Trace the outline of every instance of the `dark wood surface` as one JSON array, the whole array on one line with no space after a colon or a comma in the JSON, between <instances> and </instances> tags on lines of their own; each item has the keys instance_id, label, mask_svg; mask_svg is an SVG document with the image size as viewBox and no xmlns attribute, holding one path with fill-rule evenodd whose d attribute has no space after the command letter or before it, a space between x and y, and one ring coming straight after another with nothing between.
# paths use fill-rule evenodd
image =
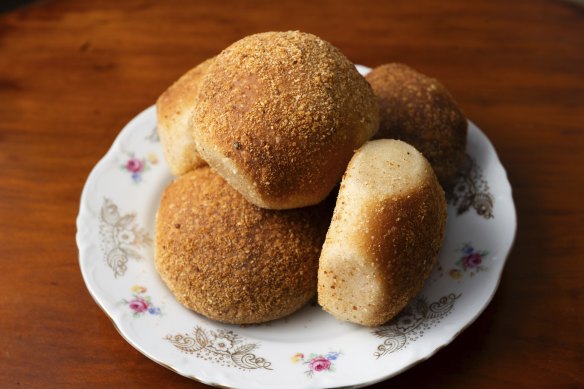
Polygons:
<instances>
[{"instance_id":1,"label":"dark wood surface","mask_svg":"<svg viewBox=\"0 0 584 389\"><path fill-rule=\"evenodd\" d=\"M477 321L437 355L389 381L395 387L584 387L584 8L561 1L370 1L267 1L255 3L224 1L35 1L0 15L0 387L88 387L205 387L153 363L125 342L88 294L80 274L74 235L80 194L88 173L109 147L126 121L154 102L158 95L186 70L244 36L261 31L297 29L312 32L337 45L352 61L372 66L399 60L441 80L449 88L469 117L485 131L495 145L512 183L519 221L518 234L495 299Z\"/></svg>"}]
</instances>

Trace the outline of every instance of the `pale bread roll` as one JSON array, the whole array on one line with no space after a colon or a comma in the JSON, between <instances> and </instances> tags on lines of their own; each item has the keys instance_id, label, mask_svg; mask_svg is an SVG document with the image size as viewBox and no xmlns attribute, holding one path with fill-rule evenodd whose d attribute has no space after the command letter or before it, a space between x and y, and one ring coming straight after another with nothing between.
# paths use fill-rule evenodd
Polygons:
<instances>
[{"instance_id":1,"label":"pale bread roll","mask_svg":"<svg viewBox=\"0 0 584 389\"><path fill-rule=\"evenodd\" d=\"M431 166L421 153L406 143L396 140L375 140L367 143L357 151L351 160L342 181L333 217L320 257L318 279L318 301L324 309L339 319L370 326L382 325L396 315L419 292L435 264L445 231L447 208L444 193Z\"/></svg>"},{"instance_id":2,"label":"pale bread roll","mask_svg":"<svg viewBox=\"0 0 584 389\"><path fill-rule=\"evenodd\" d=\"M262 208L279 209L296 208L316 204L323 200L338 183L354 151L370 138L377 130L379 122L378 106L370 86L345 56L331 44L313 35L296 31L262 33L246 37L230 46L217 56L213 65L201 86L199 100L193 112L192 126L198 151L214 170L250 202Z\"/></svg>"},{"instance_id":3,"label":"pale bread roll","mask_svg":"<svg viewBox=\"0 0 584 389\"><path fill-rule=\"evenodd\" d=\"M157 110L158 132L164 156L170 171L173 175L178 176L206 164L197 151L193 136L189 126L191 113L197 103L199 88L201 81L211 64L213 59L208 59L186 73L168 88L158 99L156 104Z\"/></svg>"}]
</instances>

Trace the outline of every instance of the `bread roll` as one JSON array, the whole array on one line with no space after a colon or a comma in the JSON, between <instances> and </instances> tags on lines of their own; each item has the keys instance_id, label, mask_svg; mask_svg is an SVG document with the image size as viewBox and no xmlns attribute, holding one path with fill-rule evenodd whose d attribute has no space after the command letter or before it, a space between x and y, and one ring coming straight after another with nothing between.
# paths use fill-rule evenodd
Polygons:
<instances>
[{"instance_id":1,"label":"bread roll","mask_svg":"<svg viewBox=\"0 0 584 389\"><path fill-rule=\"evenodd\" d=\"M332 214L332 204L324 203L313 207L284 211L265 210L250 204L206 165L179 177L167 187L161 199L157 220L155 263L158 272L178 301L190 309L218 321L237 324L259 323L283 317L299 309L315 295L319 255Z\"/></svg>"},{"instance_id":2,"label":"bread roll","mask_svg":"<svg viewBox=\"0 0 584 389\"><path fill-rule=\"evenodd\" d=\"M391 319L419 292L435 264L444 235L447 210L444 194L429 163L414 147L397 140L375 140L367 143L357 151L350 162L342 182L332 220L320 258L318 277L318 300L324 309L339 319L370 326L380 325Z\"/></svg>"},{"instance_id":3,"label":"bread roll","mask_svg":"<svg viewBox=\"0 0 584 389\"><path fill-rule=\"evenodd\" d=\"M400 139L414 146L427 158L444 188L448 188L456 177L459 168L464 158L467 134L467 122L466 117L449 92L439 81L424 75L403 64L391 63L376 68L365 77L371 85L378 100L381 120L376 139Z\"/></svg>"},{"instance_id":4,"label":"bread roll","mask_svg":"<svg viewBox=\"0 0 584 389\"><path fill-rule=\"evenodd\" d=\"M206 164L197 151L189 125L191 113L196 104L201 81L213 59L208 59L183 75L159 97L156 104L157 110L158 132L164 155L171 173L178 176Z\"/></svg>"},{"instance_id":5,"label":"bread roll","mask_svg":"<svg viewBox=\"0 0 584 389\"><path fill-rule=\"evenodd\" d=\"M378 126L378 108L370 86L345 56L332 45L313 35L299 32L270 32L249 36L233 44L218 55L200 89L200 99L193 112L192 125L198 150L206 161L230 184L250 202L260 207L274 209L287 209L320 203L338 182L354 151L374 134Z\"/></svg>"}]
</instances>

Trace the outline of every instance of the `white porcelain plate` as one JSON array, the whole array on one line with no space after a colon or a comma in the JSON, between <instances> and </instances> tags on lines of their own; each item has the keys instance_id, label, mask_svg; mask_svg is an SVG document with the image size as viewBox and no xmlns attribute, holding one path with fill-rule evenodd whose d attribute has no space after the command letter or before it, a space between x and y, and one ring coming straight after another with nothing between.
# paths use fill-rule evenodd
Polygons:
<instances>
[{"instance_id":1,"label":"white porcelain plate","mask_svg":"<svg viewBox=\"0 0 584 389\"><path fill-rule=\"evenodd\" d=\"M81 271L89 292L129 343L149 358L183 375L212 385L246 388L301 388L363 386L389 378L434 354L474 321L493 297L516 232L516 215L509 181L493 147L487 138L474 124L470 123L465 165L449 201L449 214L446 237L437 265L420 295L391 323L375 329L337 321L313 302L288 318L257 326L233 326L212 321L182 307L173 297L156 273L153 262L153 243L156 213L162 191L173 178L166 167L156 132L155 107L150 107L135 118L122 130L109 151L92 171L83 190L77 224L77 238ZM357 66L363 74L370 69Z\"/></svg>"}]
</instances>

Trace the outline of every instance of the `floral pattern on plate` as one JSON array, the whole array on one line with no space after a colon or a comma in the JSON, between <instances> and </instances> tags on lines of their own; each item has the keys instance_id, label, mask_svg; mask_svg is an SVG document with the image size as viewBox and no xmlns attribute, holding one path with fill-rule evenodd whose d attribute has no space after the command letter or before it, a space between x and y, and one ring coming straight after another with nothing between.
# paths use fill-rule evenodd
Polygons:
<instances>
[{"instance_id":1,"label":"floral pattern on plate","mask_svg":"<svg viewBox=\"0 0 584 389\"><path fill-rule=\"evenodd\" d=\"M158 132L158 127L154 125L151 131L144 139L149 141L153 143L158 143L160 140Z\"/></svg>"},{"instance_id":2,"label":"floral pattern on plate","mask_svg":"<svg viewBox=\"0 0 584 389\"><path fill-rule=\"evenodd\" d=\"M341 352L331 351L325 354L318 354L312 353L307 356L301 353L297 353L291 357L292 363L301 363L309 369L304 372L307 376L312 378L315 373L324 372L322 371L335 372L335 367L334 362L341 354Z\"/></svg>"},{"instance_id":3,"label":"floral pattern on plate","mask_svg":"<svg viewBox=\"0 0 584 389\"><path fill-rule=\"evenodd\" d=\"M488 269L484 264L484 260L489 254L489 252L485 250L476 250L470 242L466 243L458 250L462 255L459 260L455 262L455 267L449 271L450 277L454 279L461 279L468 272L471 277L480 272Z\"/></svg>"},{"instance_id":4,"label":"floral pattern on plate","mask_svg":"<svg viewBox=\"0 0 584 389\"><path fill-rule=\"evenodd\" d=\"M152 240L147 232L135 223L136 213L121 214L117 205L111 200L105 197L100 214L100 221L99 232L101 240L101 245L107 265L111 268L116 278L124 275L127 269L127 263L130 258L138 260L143 259L143 254L138 250L150 245Z\"/></svg>"},{"instance_id":5,"label":"floral pattern on plate","mask_svg":"<svg viewBox=\"0 0 584 389\"><path fill-rule=\"evenodd\" d=\"M372 334L384 339L383 343L379 345L373 355L377 358L393 353L400 350L424 336L424 333L440 323L442 319L449 315L453 309L456 301L460 296L452 293L431 303L423 296L417 298L411 303L391 321L388 325L382 326L374 330Z\"/></svg>"},{"instance_id":6,"label":"floral pattern on plate","mask_svg":"<svg viewBox=\"0 0 584 389\"><path fill-rule=\"evenodd\" d=\"M466 153L458 176L455 181L451 191L448 195L448 202L452 204L457 210L457 215L461 215L467 212L470 208L474 208L478 215L486 219L492 219L494 216L493 210L494 198L490 191L489 185L487 181L484 177L480 167L474 159Z\"/></svg>"},{"instance_id":7,"label":"floral pattern on plate","mask_svg":"<svg viewBox=\"0 0 584 389\"><path fill-rule=\"evenodd\" d=\"M244 338L234 332L223 329L211 330L206 330L199 326L196 326L191 334L182 334L168 335L164 338L181 351L195 356L202 359L227 367L234 367L243 370L265 369L271 370L271 363L261 357L258 357L251 352L259 348L259 344L247 342Z\"/></svg>"},{"instance_id":8,"label":"floral pattern on plate","mask_svg":"<svg viewBox=\"0 0 584 389\"><path fill-rule=\"evenodd\" d=\"M158 164L159 160L157 155L151 151L146 158L136 158L132 152L129 156L129 158L122 166L121 164L121 169L129 172L134 183L138 183L142 182L143 177L143 173L150 170L151 166Z\"/></svg>"},{"instance_id":9,"label":"floral pattern on plate","mask_svg":"<svg viewBox=\"0 0 584 389\"><path fill-rule=\"evenodd\" d=\"M144 286L136 285L131 288L133 294L131 300L122 299L122 303L128 305L129 309L133 311L133 316L138 317L143 316L147 314L154 315L161 315L161 310L152 303L150 296L145 295L147 290Z\"/></svg>"}]
</instances>

